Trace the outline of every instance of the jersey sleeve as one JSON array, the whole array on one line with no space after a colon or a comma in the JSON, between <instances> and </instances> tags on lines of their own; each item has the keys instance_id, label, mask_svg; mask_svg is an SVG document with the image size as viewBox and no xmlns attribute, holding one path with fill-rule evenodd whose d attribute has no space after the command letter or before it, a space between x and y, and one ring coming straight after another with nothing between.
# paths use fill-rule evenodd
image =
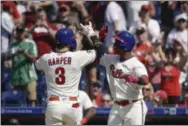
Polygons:
<instances>
[{"instance_id":1,"label":"jersey sleeve","mask_svg":"<svg viewBox=\"0 0 188 126\"><path fill-rule=\"evenodd\" d=\"M82 102L84 102L83 105L83 109L86 110L92 107L93 107L93 105L87 93L83 92L84 101Z\"/></svg>"},{"instance_id":2,"label":"jersey sleeve","mask_svg":"<svg viewBox=\"0 0 188 126\"><path fill-rule=\"evenodd\" d=\"M90 63L92 63L96 58L96 51L94 50L89 50L85 51L78 51L74 53L76 53L76 57L78 57L79 63L81 66L82 67L83 67L89 64Z\"/></svg>"},{"instance_id":3,"label":"jersey sleeve","mask_svg":"<svg viewBox=\"0 0 188 126\"><path fill-rule=\"evenodd\" d=\"M103 55L100 59L99 64L100 62L100 65L106 66L111 63L111 59L110 61L111 57L108 55L107 54Z\"/></svg>"},{"instance_id":4,"label":"jersey sleeve","mask_svg":"<svg viewBox=\"0 0 188 126\"><path fill-rule=\"evenodd\" d=\"M44 56L41 57L37 60L35 62L36 69L40 71L43 71L44 70L43 66L44 68Z\"/></svg>"},{"instance_id":5,"label":"jersey sleeve","mask_svg":"<svg viewBox=\"0 0 188 126\"><path fill-rule=\"evenodd\" d=\"M139 77L144 76L142 75L148 76L147 70L146 69L144 65L142 64L140 64L140 65L136 67L134 71L136 76Z\"/></svg>"}]
</instances>

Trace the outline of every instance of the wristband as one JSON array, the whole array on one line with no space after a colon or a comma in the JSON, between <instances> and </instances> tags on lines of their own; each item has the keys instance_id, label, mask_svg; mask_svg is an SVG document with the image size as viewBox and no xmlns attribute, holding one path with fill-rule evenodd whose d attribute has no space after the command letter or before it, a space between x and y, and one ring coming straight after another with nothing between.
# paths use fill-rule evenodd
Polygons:
<instances>
[{"instance_id":1,"label":"wristband","mask_svg":"<svg viewBox=\"0 0 188 126\"><path fill-rule=\"evenodd\" d=\"M87 123L88 121L88 120L85 116L81 121L80 123L83 125Z\"/></svg>"},{"instance_id":2,"label":"wristband","mask_svg":"<svg viewBox=\"0 0 188 126\"><path fill-rule=\"evenodd\" d=\"M99 39L98 39L96 35L90 37L93 42L94 45L102 44Z\"/></svg>"}]
</instances>

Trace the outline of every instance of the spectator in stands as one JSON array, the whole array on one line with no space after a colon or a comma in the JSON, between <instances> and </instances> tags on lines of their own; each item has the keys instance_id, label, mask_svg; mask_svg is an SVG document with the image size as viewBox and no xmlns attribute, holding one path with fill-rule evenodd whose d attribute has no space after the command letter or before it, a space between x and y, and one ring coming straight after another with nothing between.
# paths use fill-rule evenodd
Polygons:
<instances>
[{"instance_id":1,"label":"spectator in stands","mask_svg":"<svg viewBox=\"0 0 188 126\"><path fill-rule=\"evenodd\" d=\"M181 1L180 3L180 7L181 13L188 13L188 1Z\"/></svg>"},{"instance_id":2,"label":"spectator in stands","mask_svg":"<svg viewBox=\"0 0 188 126\"><path fill-rule=\"evenodd\" d=\"M168 101L167 97L167 93L166 92L162 90L159 90L153 94L153 103L154 107L162 107L167 105Z\"/></svg>"},{"instance_id":3,"label":"spectator in stands","mask_svg":"<svg viewBox=\"0 0 188 126\"><path fill-rule=\"evenodd\" d=\"M161 23L162 27L165 31L166 34L166 32L168 33L172 28L173 26L174 28L173 18L174 20L174 11L176 7L177 1L161 1Z\"/></svg>"},{"instance_id":4,"label":"spectator in stands","mask_svg":"<svg viewBox=\"0 0 188 126\"><path fill-rule=\"evenodd\" d=\"M176 7L176 8L174 12L174 16L176 16L180 14L185 13L187 14L188 12L188 2L186 1L177 1L176 4L177 2Z\"/></svg>"},{"instance_id":5,"label":"spectator in stands","mask_svg":"<svg viewBox=\"0 0 188 126\"><path fill-rule=\"evenodd\" d=\"M11 13L13 21L14 21L14 25L15 23L16 25L22 23L23 23L23 19L22 15L20 15L16 6L16 2L12 1L4 1L3 3L3 7L4 5L11 8L12 9L12 13Z\"/></svg>"},{"instance_id":6,"label":"spectator in stands","mask_svg":"<svg viewBox=\"0 0 188 126\"><path fill-rule=\"evenodd\" d=\"M173 41L173 48L174 48L176 52L176 56L174 60L174 64L176 64L181 71L186 72L188 68L187 67L186 63L188 62L188 47L184 46L182 42L180 42L182 41L177 39ZM188 35L187 36L188 38Z\"/></svg>"},{"instance_id":7,"label":"spectator in stands","mask_svg":"<svg viewBox=\"0 0 188 126\"><path fill-rule=\"evenodd\" d=\"M33 106L35 106L36 98L36 78L35 72L33 69L33 63L35 59L37 54L34 52L36 52L33 44L27 41L26 38L26 33L24 25L21 24L17 26L16 31L16 39L17 41L13 43L10 47L9 54L7 55L7 59L9 59L11 58L13 63L12 64L11 82L12 86L16 89L26 90L28 93L29 104L30 104Z\"/></svg>"},{"instance_id":8,"label":"spectator in stands","mask_svg":"<svg viewBox=\"0 0 188 126\"><path fill-rule=\"evenodd\" d=\"M182 102L178 104L178 106L183 107L188 107L188 77L187 80L183 82L182 86L182 90L183 100Z\"/></svg>"},{"instance_id":9,"label":"spectator in stands","mask_svg":"<svg viewBox=\"0 0 188 126\"><path fill-rule=\"evenodd\" d=\"M148 85L144 86L143 90L144 100L149 110L150 109L153 107L153 95L154 91L152 85L149 83Z\"/></svg>"},{"instance_id":10,"label":"spectator in stands","mask_svg":"<svg viewBox=\"0 0 188 126\"><path fill-rule=\"evenodd\" d=\"M110 95L110 94L107 93L103 95L102 100L102 107L111 107L113 103L112 99Z\"/></svg>"},{"instance_id":11,"label":"spectator in stands","mask_svg":"<svg viewBox=\"0 0 188 126\"><path fill-rule=\"evenodd\" d=\"M136 55L143 64L146 64L146 58L148 55L149 54L152 52L152 47L151 43L147 40L147 35L146 30L142 27L140 27L136 29L136 36L138 41L134 48L134 51Z\"/></svg>"},{"instance_id":12,"label":"spectator in stands","mask_svg":"<svg viewBox=\"0 0 188 126\"><path fill-rule=\"evenodd\" d=\"M89 64L86 68L86 72L87 76L86 74L87 78L87 83L89 84L95 81L97 81L97 69L96 65L92 63L93 64Z\"/></svg>"},{"instance_id":13,"label":"spectator in stands","mask_svg":"<svg viewBox=\"0 0 188 126\"><path fill-rule=\"evenodd\" d=\"M2 21L1 28L2 28L1 31L1 53L6 53L8 50L10 42L10 38L13 31L14 26L15 26L12 16L13 16L12 14L13 10L11 6L7 3L5 3L7 2L3 3L3 9L1 17L1 23Z\"/></svg>"},{"instance_id":14,"label":"spectator in stands","mask_svg":"<svg viewBox=\"0 0 188 126\"><path fill-rule=\"evenodd\" d=\"M84 13L84 15L88 15L87 11L83 8L85 8L82 2L78 2L74 1L75 2L66 2L60 5L58 15L56 21L59 25L60 24L64 25L64 27L68 27L72 29L75 34L75 35L77 39L77 49L81 49L82 47L82 36L78 31L78 30L80 26L79 23L80 25L80 17L79 12L80 12L84 11L83 12L81 15L82 18L83 15L82 14Z\"/></svg>"},{"instance_id":15,"label":"spectator in stands","mask_svg":"<svg viewBox=\"0 0 188 126\"><path fill-rule=\"evenodd\" d=\"M70 27L68 26L72 25L78 29L79 25L80 22L78 13L77 13L73 11L71 11L71 6L67 4L64 4L60 5L58 14L56 22L58 23L62 23L63 24L67 27Z\"/></svg>"},{"instance_id":16,"label":"spectator in stands","mask_svg":"<svg viewBox=\"0 0 188 126\"><path fill-rule=\"evenodd\" d=\"M83 23L85 24L89 23L89 22L91 19L85 6L85 1L81 0L82 1L73 1L71 5L73 11L76 10L77 10L77 13L80 13L80 17Z\"/></svg>"},{"instance_id":17,"label":"spectator in stands","mask_svg":"<svg viewBox=\"0 0 188 126\"><path fill-rule=\"evenodd\" d=\"M21 16L23 14L27 11L27 7L28 3L27 1L18 1L16 7L18 11L18 12Z\"/></svg>"},{"instance_id":18,"label":"spectator in stands","mask_svg":"<svg viewBox=\"0 0 188 126\"><path fill-rule=\"evenodd\" d=\"M100 81L93 81L91 84L90 86L89 84L89 88L88 93L90 98L92 102L94 107L98 107L102 106L102 97L103 95Z\"/></svg>"},{"instance_id":19,"label":"spectator in stands","mask_svg":"<svg viewBox=\"0 0 188 126\"><path fill-rule=\"evenodd\" d=\"M37 16L36 25L34 29L33 28L33 33L32 33L34 41L36 42L38 48L39 56L43 56L42 55L50 52L55 49L55 38L54 40L55 34L57 29L56 26L48 21L47 18L46 12L42 9L39 8L37 11L37 15L35 16Z\"/></svg>"},{"instance_id":20,"label":"spectator in stands","mask_svg":"<svg viewBox=\"0 0 188 126\"><path fill-rule=\"evenodd\" d=\"M137 28L141 26L145 28L148 34L148 39L151 43L155 43L158 38L159 38L160 34L160 28L159 24L156 20L152 19L151 20L150 14L150 10L149 12L150 8L149 5L142 5L141 9L140 10L139 15L140 19L139 19L135 21L134 21L129 29L129 30L131 33L135 33Z\"/></svg>"},{"instance_id":21,"label":"spectator in stands","mask_svg":"<svg viewBox=\"0 0 188 126\"><path fill-rule=\"evenodd\" d=\"M169 48L165 50L165 56L166 54L167 61L164 66L165 67L162 67L160 71L161 73L161 84L160 88L166 92L168 96L168 102L170 105L174 105L178 102L180 94L180 86L179 82L180 72L178 68L173 63L174 58L176 57L176 53L174 49L173 48Z\"/></svg>"},{"instance_id":22,"label":"spectator in stands","mask_svg":"<svg viewBox=\"0 0 188 126\"><path fill-rule=\"evenodd\" d=\"M177 26L173 29L172 30L169 34L167 40L167 47L172 47L173 42L177 40L178 41L184 46L187 47L188 41L188 34L187 23L188 19L187 14L184 13L176 16L174 22L175 20L175 26Z\"/></svg>"},{"instance_id":23,"label":"spectator in stands","mask_svg":"<svg viewBox=\"0 0 188 126\"><path fill-rule=\"evenodd\" d=\"M93 23L91 24L94 24L94 28L96 28L97 30L101 30L100 29L102 26L104 22L105 15L105 11L107 6L107 4L106 4L102 1L91 1L93 2L89 1L86 1L87 7L86 5L88 12L92 15L90 15L92 18Z\"/></svg>"},{"instance_id":24,"label":"spectator in stands","mask_svg":"<svg viewBox=\"0 0 188 126\"><path fill-rule=\"evenodd\" d=\"M154 91L157 91L160 87L161 80L161 76L160 69L163 64L164 61L166 61L166 58L162 48L162 41L158 41L157 43L153 44L152 49L153 47L151 54L147 55L146 60L146 65L145 63L148 73L149 79L154 89Z\"/></svg>"},{"instance_id":25,"label":"spectator in stands","mask_svg":"<svg viewBox=\"0 0 188 126\"><path fill-rule=\"evenodd\" d=\"M151 17L155 15L155 8L153 2L154 1L128 1L128 7L127 5L128 9L128 25L130 28L131 23L134 21L139 19L139 15L138 15L142 5L149 5L150 10L148 11L150 11L150 15Z\"/></svg>"},{"instance_id":26,"label":"spectator in stands","mask_svg":"<svg viewBox=\"0 0 188 126\"><path fill-rule=\"evenodd\" d=\"M125 30L127 29L126 26L126 22L124 13L121 7L118 3L114 2L105 2L107 3L107 7L105 11L105 24L108 28L108 32L106 37L105 39L105 43L107 46L111 46L108 48L112 48L112 44L114 43L114 40L112 36L118 32L119 31Z\"/></svg>"}]
</instances>

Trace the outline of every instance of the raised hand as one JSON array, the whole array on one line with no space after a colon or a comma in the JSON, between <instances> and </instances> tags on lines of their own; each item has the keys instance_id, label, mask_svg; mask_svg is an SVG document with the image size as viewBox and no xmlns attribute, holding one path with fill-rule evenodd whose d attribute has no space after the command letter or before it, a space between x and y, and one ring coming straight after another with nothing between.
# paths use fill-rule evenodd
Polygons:
<instances>
[{"instance_id":1,"label":"raised hand","mask_svg":"<svg viewBox=\"0 0 188 126\"><path fill-rule=\"evenodd\" d=\"M95 35L95 33L92 27L92 23L90 22L89 21L89 25L86 25L80 24L82 31L81 29L81 33L88 37L93 36L91 35Z\"/></svg>"}]
</instances>

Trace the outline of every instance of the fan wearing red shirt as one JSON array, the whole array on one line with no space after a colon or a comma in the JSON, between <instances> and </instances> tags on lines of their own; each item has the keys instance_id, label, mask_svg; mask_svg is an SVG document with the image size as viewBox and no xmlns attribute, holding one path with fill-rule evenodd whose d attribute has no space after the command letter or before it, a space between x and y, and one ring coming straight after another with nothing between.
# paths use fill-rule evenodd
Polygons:
<instances>
[{"instance_id":1,"label":"fan wearing red shirt","mask_svg":"<svg viewBox=\"0 0 188 126\"><path fill-rule=\"evenodd\" d=\"M14 20L13 20L15 24L18 24L22 22L21 17L17 9L15 2L11 1L3 1L2 5L4 6L2 7L8 7L12 9L13 11L12 10L12 15Z\"/></svg>"},{"instance_id":2,"label":"fan wearing red shirt","mask_svg":"<svg viewBox=\"0 0 188 126\"><path fill-rule=\"evenodd\" d=\"M173 64L173 60L176 55L176 51L175 53L174 49L170 48L168 49L166 49L165 53L167 60L167 61L163 68L161 68L161 84L160 88L166 92L168 96L168 101L169 105L174 105L179 101L180 91L180 83L179 85L180 72L178 68L174 65Z\"/></svg>"},{"instance_id":3,"label":"fan wearing red shirt","mask_svg":"<svg viewBox=\"0 0 188 126\"><path fill-rule=\"evenodd\" d=\"M141 27L142 28L138 28L136 31L136 35L138 42L135 46L134 49L134 51L139 60L144 64L146 64L146 57L150 52L151 54L152 49L152 45L151 44L147 39L147 35L145 29Z\"/></svg>"},{"instance_id":4,"label":"fan wearing red shirt","mask_svg":"<svg viewBox=\"0 0 188 126\"><path fill-rule=\"evenodd\" d=\"M33 33L32 33L34 41L36 42L38 49L39 57L43 55L44 54L48 53L55 49L55 39L52 37L54 37L51 33L50 31L52 30L55 31L57 30L57 27L53 24L48 21L47 18L46 12L42 9L38 9L37 12L37 26L33 29Z\"/></svg>"}]
</instances>

